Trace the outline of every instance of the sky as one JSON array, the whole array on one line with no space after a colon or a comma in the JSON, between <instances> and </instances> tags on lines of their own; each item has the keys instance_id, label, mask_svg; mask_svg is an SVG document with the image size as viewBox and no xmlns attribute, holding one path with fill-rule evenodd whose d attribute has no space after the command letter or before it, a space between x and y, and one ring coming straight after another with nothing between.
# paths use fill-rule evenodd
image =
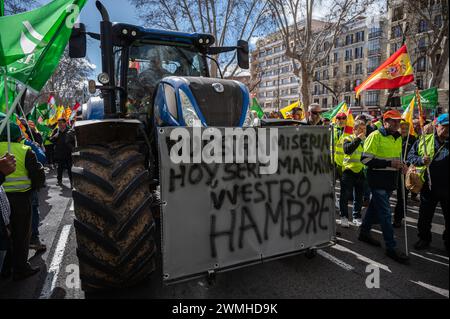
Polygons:
<instances>
[{"instance_id":1,"label":"sky","mask_svg":"<svg viewBox=\"0 0 450 319\"><path fill-rule=\"evenodd\" d=\"M102 4L107 8L111 21L140 25L139 19L136 15L134 7L126 0L101 0ZM81 12L79 20L86 25L86 30L90 32L100 33L99 32L101 16L95 5L95 0L88 0ZM96 70L94 70L94 74L101 72L101 65L100 42L96 40L92 39L88 36L87 57L91 63L97 66ZM50 0L38 0L42 5L52 1Z\"/></svg>"}]
</instances>

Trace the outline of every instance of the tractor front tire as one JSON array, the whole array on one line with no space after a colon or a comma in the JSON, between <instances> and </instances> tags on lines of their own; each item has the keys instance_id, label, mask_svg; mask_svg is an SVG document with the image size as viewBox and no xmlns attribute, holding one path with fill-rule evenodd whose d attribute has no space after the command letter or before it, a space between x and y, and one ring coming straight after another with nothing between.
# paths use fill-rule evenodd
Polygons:
<instances>
[{"instance_id":1,"label":"tractor front tire","mask_svg":"<svg viewBox=\"0 0 450 319\"><path fill-rule=\"evenodd\" d=\"M113 143L101 145L88 145L77 148L73 154L74 165L72 169L74 186L73 195L75 215L74 226L76 231L77 247L77 254L79 261L82 289L86 291L96 291L100 289L122 288L132 286L146 279L155 269L155 264L157 250L154 238L155 225L151 210L155 205L155 200L150 192L149 182L149 174L144 164L144 157L138 150L138 145Z\"/></svg>"}]
</instances>

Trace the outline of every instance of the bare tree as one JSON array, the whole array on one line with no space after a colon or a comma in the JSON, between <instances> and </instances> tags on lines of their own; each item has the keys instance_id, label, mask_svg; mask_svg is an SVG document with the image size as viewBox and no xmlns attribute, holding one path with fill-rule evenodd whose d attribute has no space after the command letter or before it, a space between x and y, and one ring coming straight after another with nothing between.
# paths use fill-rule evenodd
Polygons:
<instances>
[{"instance_id":1,"label":"bare tree","mask_svg":"<svg viewBox=\"0 0 450 319\"><path fill-rule=\"evenodd\" d=\"M374 1L372 0L330 0L324 7L324 1L306 0L268 0L273 12L273 17L281 32L286 49L285 55L292 59L293 71L296 76L300 78L300 98L305 105L310 104L311 97L310 90L311 84L314 79L313 75L315 68L327 58L346 24L361 16ZM319 4L323 8L327 6L329 8L322 14L325 18L321 20L314 20L313 15L319 10Z\"/></svg>"},{"instance_id":2,"label":"bare tree","mask_svg":"<svg viewBox=\"0 0 450 319\"><path fill-rule=\"evenodd\" d=\"M231 45L235 45L238 39L243 39L249 41L251 37L263 27L270 17L268 3L263 0L223 0L219 1L215 0L129 0L135 7L140 16L148 26L179 31L188 32L210 33L215 36L216 41L215 46ZM235 63L236 54L224 54L219 57L220 64L225 64L223 73L227 72L230 67L232 67L231 76L237 71L237 66ZM211 74L213 77L217 76L217 70L216 66L213 62L211 65Z\"/></svg>"},{"instance_id":3,"label":"bare tree","mask_svg":"<svg viewBox=\"0 0 450 319\"><path fill-rule=\"evenodd\" d=\"M416 65L419 58L426 57L430 64L430 69L431 77L428 83L428 87L439 87L443 77L445 67L449 60L449 39L448 35L449 29L449 20L448 1L420 0L418 1L408 1L403 2L403 8L406 18L406 25L405 29L406 43L409 47L413 42L416 49L412 63ZM392 6L392 0L388 0Z\"/></svg>"},{"instance_id":4,"label":"bare tree","mask_svg":"<svg viewBox=\"0 0 450 319\"><path fill-rule=\"evenodd\" d=\"M29 10L33 8L39 4L39 2L35 0L6 0L5 3L5 15L11 15L23 12Z\"/></svg>"}]
</instances>

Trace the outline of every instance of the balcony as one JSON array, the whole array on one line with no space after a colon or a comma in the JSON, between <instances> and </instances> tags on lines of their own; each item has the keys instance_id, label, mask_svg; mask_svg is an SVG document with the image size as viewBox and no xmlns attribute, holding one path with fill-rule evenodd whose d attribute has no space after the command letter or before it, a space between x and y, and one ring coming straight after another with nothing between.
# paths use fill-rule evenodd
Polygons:
<instances>
[{"instance_id":1,"label":"balcony","mask_svg":"<svg viewBox=\"0 0 450 319\"><path fill-rule=\"evenodd\" d=\"M379 31L376 31L369 33L368 38L369 40L375 38L382 37L383 33L380 29Z\"/></svg>"},{"instance_id":2,"label":"balcony","mask_svg":"<svg viewBox=\"0 0 450 319\"><path fill-rule=\"evenodd\" d=\"M375 48L377 49L372 49L368 50L368 56L382 55L381 54L381 48Z\"/></svg>"}]
</instances>

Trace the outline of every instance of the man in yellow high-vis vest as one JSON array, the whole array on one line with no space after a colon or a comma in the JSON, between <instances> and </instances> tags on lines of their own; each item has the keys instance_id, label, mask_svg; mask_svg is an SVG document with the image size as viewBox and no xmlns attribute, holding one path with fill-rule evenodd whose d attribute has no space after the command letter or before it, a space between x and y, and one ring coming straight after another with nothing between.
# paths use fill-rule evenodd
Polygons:
<instances>
[{"instance_id":1,"label":"man in yellow high-vis vest","mask_svg":"<svg viewBox=\"0 0 450 319\"><path fill-rule=\"evenodd\" d=\"M412 164L416 166L424 183L420 193L420 200L418 224L417 223L419 240L414 246L415 249L420 250L428 248L432 238L431 229L432 225L432 221L437 204L440 203L445 222L445 228L443 234L444 244L448 253L449 247L449 238L448 234L449 224L449 181L449 117L448 113L439 116L436 121L436 126L435 133L425 135L425 140L420 136L408 154L408 161ZM431 190L426 169L427 165L429 169L431 180Z\"/></svg>"},{"instance_id":2,"label":"man in yellow high-vis vest","mask_svg":"<svg viewBox=\"0 0 450 319\"><path fill-rule=\"evenodd\" d=\"M336 115L336 123L334 127L334 150L332 150L334 153L334 161L336 168L337 173L337 177L340 181L342 174L343 160L344 156L343 143L345 137L349 135L344 132L347 119L347 115L342 112Z\"/></svg>"},{"instance_id":3,"label":"man in yellow high-vis vest","mask_svg":"<svg viewBox=\"0 0 450 319\"><path fill-rule=\"evenodd\" d=\"M359 227L361 224L361 213L364 188L364 182L365 178L364 171L364 165L361 161L361 158L363 150L363 143L366 137L366 126L365 122L361 120L357 120L354 124L353 131L353 135L345 137L343 147L344 152L343 165L343 170L340 188L340 205L341 227L349 227L348 214L348 200L353 195L353 202L352 221L355 226Z\"/></svg>"},{"instance_id":4,"label":"man in yellow high-vis vest","mask_svg":"<svg viewBox=\"0 0 450 319\"><path fill-rule=\"evenodd\" d=\"M372 196L360 229L359 239L374 246L381 246L381 243L371 236L371 231L372 225L378 221L381 227L386 247L386 255L398 262L403 263L408 263L409 259L407 255L398 250L394 235L391 209L389 200L392 193L398 186L398 174L402 173L406 173L407 165L402 163L401 157L402 147L402 140L399 131L401 115L397 110L390 110L383 114L383 126L369 135L364 143L364 147L362 157L362 163L368 166L367 177Z\"/></svg>"},{"instance_id":5,"label":"man in yellow high-vis vest","mask_svg":"<svg viewBox=\"0 0 450 319\"><path fill-rule=\"evenodd\" d=\"M33 268L28 262L28 254L31 231L32 210L31 203L32 189L38 189L44 186L45 180L45 174L42 165L38 162L35 154L30 147L20 143L22 136L21 129L14 123L10 124L11 141L10 145L11 153L16 158L16 168L15 172L7 176L3 185L11 207L10 225L11 231L11 246L6 256L1 276L6 277L13 271L13 281L21 280L31 276L39 272L40 268ZM6 154L8 150L7 134L5 129L0 136L0 156Z\"/></svg>"}]
</instances>

